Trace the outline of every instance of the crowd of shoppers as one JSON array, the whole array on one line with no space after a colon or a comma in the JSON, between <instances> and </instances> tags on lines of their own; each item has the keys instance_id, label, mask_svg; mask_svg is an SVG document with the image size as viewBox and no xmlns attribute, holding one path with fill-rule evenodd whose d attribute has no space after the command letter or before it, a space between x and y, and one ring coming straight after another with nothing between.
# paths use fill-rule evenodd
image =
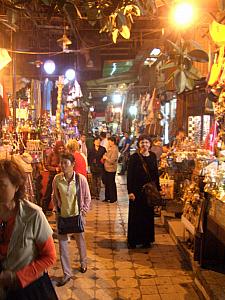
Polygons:
<instances>
[{"instance_id":1,"label":"crowd of shoppers","mask_svg":"<svg viewBox=\"0 0 225 300\"><path fill-rule=\"evenodd\" d=\"M68 141L66 147L62 141L57 141L53 150L48 157L46 163L46 168L49 172L49 177L45 194L43 200L43 211L47 210L49 203L53 198L56 221L58 230L59 252L63 273L63 277L56 282L59 287L69 282L72 276L68 246L68 234L73 233L80 256L80 272L85 273L87 269L87 254L84 231L85 227L85 217L90 208L91 199L100 200L101 182L105 183L105 197L104 202L114 203L118 200L116 183L115 179L118 168L119 149L117 145L118 140L113 136L107 137L106 132L93 138L93 146L86 147L86 136L82 135L80 141L73 139ZM52 266L56 259L56 255L54 243L52 236L52 230L41 208L26 200L24 194L26 178L24 172L15 162L8 160L0 160L0 300L28 299L21 296L26 293L34 293L32 299L38 299L40 293L37 289L35 283L48 285L49 295L42 299L56 300L57 296L45 270ZM137 142L138 149L134 154L130 155L131 140L128 133L125 133L119 145L120 149L120 154L126 158L122 163L121 175L127 173L127 186L129 203L127 243L129 248L144 247L150 247L154 240L154 208L148 206L143 190L143 186L150 181L155 183L160 190L157 162L158 147L152 148L152 142L148 135L141 135ZM61 233L59 229L59 219L71 220L79 215L84 230L78 232L77 230ZM92 176L92 182L87 182L87 171L89 165ZM147 175L143 160L148 170Z\"/></svg>"}]
</instances>

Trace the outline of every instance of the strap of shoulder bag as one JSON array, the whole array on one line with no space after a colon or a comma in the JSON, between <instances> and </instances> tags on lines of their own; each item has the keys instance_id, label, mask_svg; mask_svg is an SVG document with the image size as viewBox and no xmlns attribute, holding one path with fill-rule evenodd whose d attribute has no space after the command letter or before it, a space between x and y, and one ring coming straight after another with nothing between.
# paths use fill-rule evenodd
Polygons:
<instances>
[{"instance_id":1,"label":"strap of shoulder bag","mask_svg":"<svg viewBox=\"0 0 225 300\"><path fill-rule=\"evenodd\" d=\"M150 181L151 179L151 178L148 168L147 164L144 160L142 156L138 150L137 152L138 156L139 156L142 163L143 168L147 175L148 175L149 179Z\"/></svg>"},{"instance_id":2,"label":"strap of shoulder bag","mask_svg":"<svg viewBox=\"0 0 225 300\"><path fill-rule=\"evenodd\" d=\"M78 205L79 215L80 213L80 181L79 174L76 173L75 176L76 185L76 189L77 199Z\"/></svg>"}]
</instances>

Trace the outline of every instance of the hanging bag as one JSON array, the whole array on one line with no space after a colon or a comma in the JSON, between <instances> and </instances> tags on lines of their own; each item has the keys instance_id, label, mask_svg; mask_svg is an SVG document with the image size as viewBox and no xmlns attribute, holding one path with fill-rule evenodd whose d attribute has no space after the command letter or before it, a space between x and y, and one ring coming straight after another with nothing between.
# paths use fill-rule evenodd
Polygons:
<instances>
[{"instance_id":1,"label":"hanging bag","mask_svg":"<svg viewBox=\"0 0 225 300\"><path fill-rule=\"evenodd\" d=\"M171 201L174 197L174 180L169 177L168 173L166 173L166 174L159 178L161 190L162 190L162 196L163 198L168 200L171 199Z\"/></svg>"},{"instance_id":2,"label":"hanging bag","mask_svg":"<svg viewBox=\"0 0 225 300\"><path fill-rule=\"evenodd\" d=\"M221 74L223 70L224 56L224 46L221 46L219 50L219 55L215 54L214 61L214 62L211 68L210 75L208 82L209 87L210 86L213 86L219 82Z\"/></svg>"},{"instance_id":3,"label":"hanging bag","mask_svg":"<svg viewBox=\"0 0 225 300\"><path fill-rule=\"evenodd\" d=\"M143 168L149 178L149 182L147 183L143 186L143 190L146 196L147 204L150 207L158 206L162 206L163 204L163 202L159 191L158 190L156 185L155 182L151 181L151 177L149 172L148 167L141 154L138 151L138 154L142 163Z\"/></svg>"},{"instance_id":4,"label":"hanging bag","mask_svg":"<svg viewBox=\"0 0 225 300\"><path fill-rule=\"evenodd\" d=\"M66 217L58 216L57 227L58 225L58 233L61 234L77 233L81 233L84 232L84 226L81 214L80 213L80 192L79 175L77 174L75 175L76 181L76 185L77 197L79 213L78 215L70 217Z\"/></svg>"}]
</instances>

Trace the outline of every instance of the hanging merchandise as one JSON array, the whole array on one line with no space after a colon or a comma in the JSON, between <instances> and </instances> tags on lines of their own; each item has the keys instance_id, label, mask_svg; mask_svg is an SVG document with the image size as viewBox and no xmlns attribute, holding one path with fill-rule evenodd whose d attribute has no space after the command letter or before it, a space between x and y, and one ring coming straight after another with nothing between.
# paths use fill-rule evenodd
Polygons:
<instances>
[{"instance_id":1,"label":"hanging merchandise","mask_svg":"<svg viewBox=\"0 0 225 300\"><path fill-rule=\"evenodd\" d=\"M225 25L223 24L221 24L215 21L214 20L211 24L209 29L211 37L214 42L215 43L219 46L221 46L225 45Z\"/></svg>"},{"instance_id":2,"label":"hanging merchandise","mask_svg":"<svg viewBox=\"0 0 225 300\"><path fill-rule=\"evenodd\" d=\"M51 98L53 87L53 83L54 82L50 81L47 77L44 82L43 89L43 96L42 109L43 111L47 111L51 112L51 110L52 96Z\"/></svg>"},{"instance_id":3,"label":"hanging merchandise","mask_svg":"<svg viewBox=\"0 0 225 300\"><path fill-rule=\"evenodd\" d=\"M149 102L147 110L148 114L146 118L146 122L145 120L146 125L148 125L152 123L154 119L154 103L155 99L156 89L154 88L152 95Z\"/></svg>"},{"instance_id":4,"label":"hanging merchandise","mask_svg":"<svg viewBox=\"0 0 225 300\"><path fill-rule=\"evenodd\" d=\"M107 123L109 123L113 122L113 106L112 104L108 104L105 112L105 119Z\"/></svg>"},{"instance_id":5,"label":"hanging merchandise","mask_svg":"<svg viewBox=\"0 0 225 300\"><path fill-rule=\"evenodd\" d=\"M33 114L32 119L35 120L41 116L41 82L38 80L32 80L31 83L31 89L30 102L31 110L33 110Z\"/></svg>"},{"instance_id":6,"label":"hanging merchandise","mask_svg":"<svg viewBox=\"0 0 225 300\"><path fill-rule=\"evenodd\" d=\"M63 76L59 76L59 78L57 82L58 91L57 102L56 120L56 126L59 132L60 130L61 125L60 127L61 120L59 119L61 119L60 114L61 116L61 108L62 96L62 92L64 84L64 78Z\"/></svg>"},{"instance_id":7,"label":"hanging merchandise","mask_svg":"<svg viewBox=\"0 0 225 300\"><path fill-rule=\"evenodd\" d=\"M145 119L145 123L146 127L145 129L145 133L150 135L151 136L161 136L162 134L163 128L160 123L161 119L162 119L162 115L160 111L160 102L156 97L156 89L154 88L151 98L149 102L147 112L148 110L148 114Z\"/></svg>"},{"instance_id":8,"label":"hanging merchandise","mask_svg":"<svg viewBox=\"0 0 225 300\"><path fill-rule=\"evenodd\" d=\"M2 70L8 63L12 61L11 57L9 55L7 50L3 48L0 48L0 70Z\"/></svg>"},{"instance_id":9,"label":"hanging merchandise","mask_svg":"<svg viewBox=\"0 0 225 300\"><path fill-rule=\"evenodd\" d=\"M173 199L174 197L174 180L170 178L168 174L166 173L160 177L160 185L162 193L161 193L163 198L169 200Z\"/></svg>"},{"instance_id":10,"label":"hanging merchandise","mask_svg":"<svg viewBox=\"0 0 225 300\"><path fill-rule=\"evenodd\" d=\"M6 117L5 108L5 104L1 95L0 96L0 122L4 120Z\"/></svg>"},{"instance_id":11,"label":"hanging merchandise","mask_svg":"<svg viewBox=\"0 0 225 300\"><path fill-rule=\"evenodd\" d=\"M219 55L215 54L214 62L211 68L210 75L208 82L208 85L211 86L215 85L220 79L221 73L222 75L224 56L224 46L222 46L219 51Z\"/></svg>"},{"instance_id":12,"label":"hanging merchandise","mask_svg":"<svg viewBox=\"0 0 225 300\"><path fill-rule=\"evenodd\" d=\"M8 117L9 117L10 113L9 112L9 101L8 97L6 93L5 86L6 83L4 79L2 78L0 78L0 95L3 99L4 104L4 108L5 116Z\"/></svg>"},{"instance_id":13,"label":"hanging merchandise","mask_svg":"<svg viewBox=\"0 0 225 300\"><path fill-rule=\"evenodd\" d=\"M72 89L73 90L69 92L73 94L72 95L73 99L78 98L84 97L83 96L79 83L78 83L76 79L74 82L74 84Z\"/></svg>"},{"instance_id":14,"label":"hanging merchandise","mask_svg":"<svg viewBox=\"0 0 225 300\"><path fill-rule=\"evenodd\" d=\"M32 175L33 169L31 164L33 160L32 156L28 153L23 153L22 155L18 154L14 154L12 157L12 161L13 161L21 167L24 171L26 175L25 192L26 199L32 202L34 201L34 194L33 177Z\"/></svg>"},{"instance_id":15,"label":"hanging merchandise","mask_svg":"<svg viewBox=\"0 0 225 300\"><path fill-rule=\"evenodd\" d=\"M188 138L189 138L195 142L198 143L200 143L201 139L201 129L202 121L201 116L189 116L188 119Z\"/></svg>"}]
</instances>

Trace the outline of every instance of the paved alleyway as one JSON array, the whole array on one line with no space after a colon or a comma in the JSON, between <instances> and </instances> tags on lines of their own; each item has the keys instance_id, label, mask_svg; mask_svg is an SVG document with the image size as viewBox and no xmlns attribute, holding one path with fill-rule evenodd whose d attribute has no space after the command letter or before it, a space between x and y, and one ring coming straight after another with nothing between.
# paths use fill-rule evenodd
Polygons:
<instances>
[{"instance_id":1,"label":"paved alleyway","mask_svg":"<svg viewBox=\"0 0 225 300\"><path fill-rule=\"evenodd\" d=\"M122 185L122 178L118 177L117 180L119 202L111 204L93 200L92 209L88 214L86 228L86 237L89 261L88 266L88 270L84 275L78 272L79 263L77 251L74 240L70 240L70 246L71 262L74 269L74 277L69 283L62 287L57 287L56 290L60 300L81 299L79 300L98 299L106 300L112 299L175 300L185 299L186 300L194 300L199 299L195 291L190 269L182 259L180 253L169 235L156 218L156 242L150 250L142 249L128 250L126 246L127 215L128 205L126 185ZM56 265L50 271L50 276L62 276L62 272L59 259ZM57 250L58 252L58 244L56 239Z\"/></svg>"}]
</instances>

